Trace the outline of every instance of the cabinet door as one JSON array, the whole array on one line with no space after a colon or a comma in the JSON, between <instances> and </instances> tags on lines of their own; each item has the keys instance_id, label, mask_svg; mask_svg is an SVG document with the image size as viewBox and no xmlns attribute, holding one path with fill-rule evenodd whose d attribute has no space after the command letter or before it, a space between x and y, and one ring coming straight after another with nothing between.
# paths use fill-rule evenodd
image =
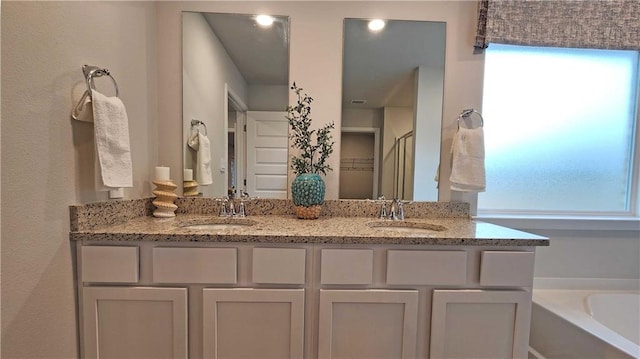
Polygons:
<instances>
[{"instance_id":1,"label":"cabinet door","mask_svg":"<svg viewBox=\"0 0 640 359\"><path fill-rule=\"evenodd\" d=\"M320 290L318 358L414 358L416 349L417 322L418 312L418 292L414 290Z\"/></svg>"},{"instance_id":2,"label":"cabinet door","mask_svg":"<svg viewBox=\"0 0 640 359\"><path fill-rule=\"evenodd\" d=\"M430 355L431 359L452 358L485 358L489 359L508 358L527 358L531 304L531 293L524 291L456 290L433 290Z\"/></svg>"},{"instance_id":3,"label":"cabinet door","mask_svg":"<svg viewBox=\"0 0 640 359\"><path fill-rule=\"evenodd\" d=\"M304 318L304 289L256 289L238 288L236 289L203 289L203 352L205 358L279 358L303 358Z\"/></svg>"},{"instance_id":4,"label":"cabinet door","mask_svg":"<svg viewBox=\"0 0 640 359\"><path fill-rule=\"evenodd\" d=\"M112 358L117 359L136 358L187 358L187 292L185 288L151 288L129 287L84 287L82 291L83 299L83 358Z\"/></svg>"}]
</instances>

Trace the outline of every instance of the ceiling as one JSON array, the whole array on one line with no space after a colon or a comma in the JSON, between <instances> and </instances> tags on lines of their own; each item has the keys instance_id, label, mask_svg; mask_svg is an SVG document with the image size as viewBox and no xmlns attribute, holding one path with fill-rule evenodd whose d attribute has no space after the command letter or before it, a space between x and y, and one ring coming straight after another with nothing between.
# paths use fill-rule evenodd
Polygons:
<instances>
[{"instance_id":1,"label":"ceiling","mask_svg":"<svg viewBox=\"0 0 640 359\"><path fill-rule=\"evenodd\" d=\"M366 27L368 20L354 19L346 19L344 23L343 90L343 108L380 108L386 106L398 106L409 107L413 106L414 70L420 66L428 66L444 68L445 24L440 22L412 21L397 20L387 21L386 27L378 33L372 33ZM276 21L271 28L261 28L255 22L253 16L228 14L204 13L205 18L221 42L249 85L288 85L289 55L288 17L276 17ZM351 104L351 100L366 100L366 104Z\"/></svg>"},{"instance_id":2,"label":"ceiling","mask_svg":"<svg viewBox=\"0 0 640 359\"><path fill-rule=\"evenodd\" d=\"M289 57L288 39L289 30L288 17L275 17L275 21L270 28L263 28L257 25L252 15L213 13L204 13L203 15L249 85L287 85L288 81Z\"/></svg>"}]
</instances>

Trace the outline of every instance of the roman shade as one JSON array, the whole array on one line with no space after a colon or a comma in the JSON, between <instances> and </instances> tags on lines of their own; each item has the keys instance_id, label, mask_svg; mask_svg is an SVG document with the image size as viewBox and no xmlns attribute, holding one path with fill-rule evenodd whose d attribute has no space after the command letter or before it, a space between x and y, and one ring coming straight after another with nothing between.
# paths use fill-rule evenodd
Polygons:
<instances>
[{"instance_id":1,"label":"roman shade","mask_svg":"<svg viewBox=\"0 0 640 359\"><path fill-rule=\"evenodd\" d=\"M529 0L480 0L478 14L479 18L475 48L485 49L489 43L496 43L520 45L580 48L628 50L640 50L640 0L557 0L551 1Z\"/></svg>"}]
</instances>

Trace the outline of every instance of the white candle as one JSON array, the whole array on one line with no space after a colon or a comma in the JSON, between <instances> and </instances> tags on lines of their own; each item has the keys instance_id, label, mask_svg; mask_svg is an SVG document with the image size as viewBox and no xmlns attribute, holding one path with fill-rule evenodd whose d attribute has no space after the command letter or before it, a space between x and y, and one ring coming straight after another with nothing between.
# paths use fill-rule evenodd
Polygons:
<instances>
[{"instance_id":1,"label":"white candle","mask_svg":"<svg viewBox=\"0 0 640 359\"><path fill-rule=\"evenodd\" d=\"M167 167L157 166L159 167L155 167L155 179L157 180L166 181L170 180L170 169L171 168Z\"/></svg>"},{"instance_id":2,"label":"white candle","mask_svg":"<svg viewBox=\"0 0 640 359\"><path fill-rule=\"evenodd\" d=\"M183 178L184 181L192 181L193 179L193 170L191 169L184 169L184 173Z\"/></svg>"}]
</instances>

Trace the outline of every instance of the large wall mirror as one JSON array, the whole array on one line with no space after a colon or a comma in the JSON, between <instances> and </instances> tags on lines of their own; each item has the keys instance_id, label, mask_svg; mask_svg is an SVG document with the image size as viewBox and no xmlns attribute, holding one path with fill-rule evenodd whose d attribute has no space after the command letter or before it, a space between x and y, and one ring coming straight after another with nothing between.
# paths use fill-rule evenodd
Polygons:
<instances>
[{"instance_id":1,"label":"large wall mirror","mask_svg":"<svg viewBox=\"0 0 640 359\"><path fill-rule=\"evenodd\" d=\"M446 24L442 22L387 20L344 19L344 32L341 148L340 171L340 198L375 198L380 195L390 198L430 201L437 200L438 192L434 178L439 168L445 55Z\"/></svg>"},{"instance_id":2,"label":"large wall mirror","mask_svg":"<svg viewBox=\"0 0 640 359\"><path fill-rule=\"evenodd\" d=\"M246 190L251 196L286 198L287 184L287 124L284 111L288 103L289 45L289 22L288 17L238 14L182 12L183 88L183 162L186 176L190 173L198 183L198 194L209 197L218 197Z\"/></svg>"}]
</instances>

